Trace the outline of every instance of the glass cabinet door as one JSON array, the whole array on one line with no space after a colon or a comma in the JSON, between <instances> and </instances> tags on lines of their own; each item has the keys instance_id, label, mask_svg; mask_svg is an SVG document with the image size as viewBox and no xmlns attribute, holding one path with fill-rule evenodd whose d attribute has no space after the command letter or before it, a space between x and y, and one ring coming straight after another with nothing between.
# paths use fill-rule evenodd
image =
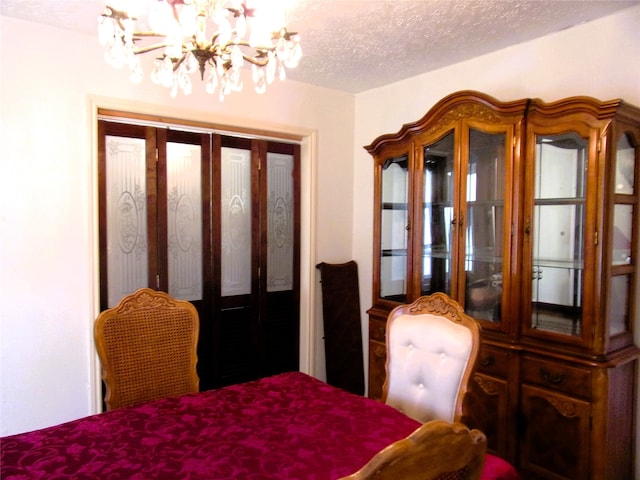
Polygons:
<instances>
[{"instance_id":1,"label":"glass cabinet door","mask_svg":"<svg viewBox=\"0 0 640 480\"><path fill-rule=\"evenodd\" d=\"M499 322L501 318L502 283L503 277L503 241L505 218L505 165L506 135L502 133L488 133L474 129L469 130L469 153L466 178L465 261L464 268L466 278L465 289L465 311L476 318L495 322Z\"/></svg>"},{"instance_id":2,"label":"glass cabinet door","mask_svg":"<svg viewBox=\"0 0 640 480\"><path fill-rule=\"evenodd\" d=\"M452 231L454 211L454 132L451 131L438 141L434 143L423 147L423 193L422 216L423 220L421 273L421 296L439 292L451 294L452 262Z\"/></svg>"},{"instance_id":3,"label":"glass cabinet door","mask_svg":"<svg viewBox=\"0 0 640 480\"><path fill-rule=\"evenodd\" d=\"M387 159L382 166L381 181L381 208L380 245L380 298L402 302L407 302L407 248L409 224L408 210L409 190L409 175L408 154Z\"/></svg>"},{"instance_id":4,"label":"glass cabinet door","mask_svg":"<svg viewBox=\"0 0 640 480\"><path fill-rule=\"evenodd\" d=\"M624 134L617 142L615 154L614 206L613 211L613 234L611 254L611 263L612 275L609 290L609 332L610 336L630 331L630 299L632 295L634 267L633 236L634 215L637 215L637 195L635 183L636 171L636 149L628 136Z\"/></svg>"},{"instance_id":5,"label":"glass cabinet door","mask_svg":"<svg viewBox=\"0 0 640 480\"><path fill-rule=\"evenodd\" d=\"M535 164L534 209L531 229L532 253L531 329L578 337L582 335L582 324L585 230L585 203L588 142L574 131L565 134L547 135L535 135Z\"/></svg>"}]
</instances>

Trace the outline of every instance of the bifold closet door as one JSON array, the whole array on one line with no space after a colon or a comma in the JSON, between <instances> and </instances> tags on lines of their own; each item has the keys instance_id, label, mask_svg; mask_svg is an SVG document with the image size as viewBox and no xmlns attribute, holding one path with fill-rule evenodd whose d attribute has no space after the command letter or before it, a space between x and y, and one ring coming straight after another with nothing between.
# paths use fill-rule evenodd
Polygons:
<instances>
[{"instance_id":1,"label":"bifold closet door","mask_svg":"<svg viewBox=\"0 0 640 480\"><path fill-rule=\"evenodd\" d=\"M149 287L167 292L175 298L192 302L197 308L201 322L201 328L198 369L205 382L208 375L208 347L204 341L210 334L211 269L210 264L211 250L210 231L207 227L210 216L210 141L208 135L150 127L99 121L99 162L100 276L101 310L117 305L122 297L142 287Z\"/></svg>"},{"instance_id":2,"label":"bifold closet door","mask_svg":"<svg viewBox=\"0 0 640 480\"><path fill-rule=\"evenodd\" d=\"M214 244L220 247L214 251L214 281L219 295L215 302L215 331L217 358L216 364L221 384L233 383L298 368L299 314L299 147L257 140L214 136L214 156L213 169L214 191L219 190L219 208L214 207Z\"/></svg>"},{"instance_id":3,"label":"bifold closet door","mask_svg":"<svg viewBox=\"0 0 640 480\"><path fill-rule=\"evenodd\" d=\"M200 321L198 368L201 389L213 388L299 368L299 313L300 149L298 145L121 123L101 120L99 126L100 289L102 310L116 305L123 296L145 286L165 291L176 298L192 302L198 310Z\"/></svg>"},{"instance_id":4,"label":"bifold closet door","mask_svg":"<svg viewBox=\"0 0 640 480\"><path fill-rule=\"evenodd\" d=\"M259 331L262 338L259 363L262 375L270 375L285 371L294 371L299 369L299 340L300 216L300 171L299 167L300 149L298 145L263 142L261 148L266 147L266 154L260 156L267 160L261 171L267 171L266 179L262 175L260 200L261 206L261 237L259 241L261 248L261 264L260 287L261 297Z\"/></svg>"}]
</instances>

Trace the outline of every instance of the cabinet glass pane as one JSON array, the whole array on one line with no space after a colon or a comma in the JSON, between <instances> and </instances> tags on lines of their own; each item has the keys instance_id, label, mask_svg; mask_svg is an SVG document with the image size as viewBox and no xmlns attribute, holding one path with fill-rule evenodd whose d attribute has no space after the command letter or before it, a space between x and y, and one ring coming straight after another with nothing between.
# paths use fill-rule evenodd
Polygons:
<instances>
[{"instance_id":1,"label":"cabinet glass pane","mask_svg":"<svg viewBox=\"0 0 640 480\"><path fill-rule=\"evenodd\" d=\"M201 300L203 296L202 249L201 147L196 145L168 142L167 147L168 241L168 264L169 294L175 298L190 301Z\"/></svg>"},{"instance_id":2,"label":"cabinet glass pane","mask_svg":"<svg viewBox=\"0 0 640 480\"><path fill-rule=\"evenodd\" d=\"M294 232L294 194L293 175L294 159L293 155L268 152L267 157L267 188L268 196L267 217L268 221L267 230L267 292L288 291L293 289Z\"/></svg>"},{"instance_id":3,"label":"cabinet glass pane","mask_svg":"<svg viewBox=\"0 0 640 480\"><path fill-rule=\"evenodd\" d=\"M223 147L221 151L221 182L222 186L221 199L221 296L227 296L251 294L251 150Z\"/></svg>"},{"instance_id":4,"label":"cabinet glass pane","mask_svg":"<svg viewBox=\"0 0 640 480\"><path fill-rule=\"evenodd\" d=\"M465 310L474 317L491 321L499 321L501 317L504 206L505 152L506 134L492 134L470 129L466 200L467 204L465 248L465 265L466 277Z\"/></svg>"},{"instance_id":5,"label":"cabinet glass pane","mask_svg":"<svg viewBox=\"0 0 640 480\"><path fill-rule=\"evenodd\" d=\"M613 252L612 265L622 265L631 264L632 246L633 205L617 204L614 207L614 221L613 244Z\"/></svg>"},{"instance_id":6,"label":"cabinet glass pane","mask_svg":"<svg viewBox=\"0 0 640 480\"><path fill-rule=\"evenodd\" d=\"M422 264L422 283L421 290L423 296L437 292L451 293L451 268L452 262L451 227L453 219L453 188L454 156L453 143L454 135L452 131L435 143L424 147L423 157L424 161L423 169L424 187L423 218L424 222Z\"/></svg>"},{"instance_id":7,"label":"cabinet glass pane","mask_svg":"<svg viewBox=\"0 0 640 480\"><path fill-rule=\"evenodd\" d=\"M147 228L145 139L111 136L106 136L106 167L107 173L106 198L107 231L108 307L114 307L123 296L132 293L139 288L148 286L148 249Z\"/></svg>"},{"instance_id":8,"label":"cabinet glass pane","mask_svg":"<svg viewBox=\"0 0 640 480\"><path fill-rule=\"evenodd\" d=\"M617 143L616 158L616 177L615 192L622 194L634 194L635 160L635 150L628 138L627 135L623 135Z\"/></svg>"},{"instance_id":9,"label":"cabinet glass pane","mask_svg":"<svg viewBox=\"0 0 640 480\"><path fill-rule=\"evenodd\" d=\"M380 278L380 297L400 301L406 301L407 249L408 203L408 155L388 159L382 167L381 239Z\"/></svg>"},{"instance_id":10,"label":"cabinet glass pane","mask_svg":"<svg viewBox=\"0 0 640 480\"><path fill-rule=\"evenodd\" d=\"M628 274L611 277L611 285L609 309L610 327L610 336L629 331L629 302L631 286L631 278Z\"/></svg>"},{"instance_id":11,"label":"cabinet glass pane","mask_svg":"<svg viewBox=\"0 0 640 480\"><path fill-rule=\"evenodd\" d=\"M532 328L570 335L581 335L583 280L585 192L587 150L588 142L574 133L552 136L538 136L536 144L535 187L535 205L533 222L533 249Z\"/></svg>"}]
</instances>

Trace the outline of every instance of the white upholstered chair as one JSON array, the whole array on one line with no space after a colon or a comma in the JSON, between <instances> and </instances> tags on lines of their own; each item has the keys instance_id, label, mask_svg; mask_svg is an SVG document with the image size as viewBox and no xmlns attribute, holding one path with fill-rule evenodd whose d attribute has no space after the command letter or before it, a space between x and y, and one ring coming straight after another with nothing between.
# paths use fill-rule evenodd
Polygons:
<instances>
[{"instance_id":1,"label":"white upholstered chair","mask_svg":"<svg viewBox=\"0 0 640 480\"><path fill-rule=\"evenodd\" d=\"M477 321L466 314L458 303L443 293L421 297L411 304L399 305L388 316L386 337L387 353L386 378L383 388L383 401L422 423L432 420L461 421L464 397L470 376L478 355L480 340L480 327Z\"/></svg>"}]
</instances>

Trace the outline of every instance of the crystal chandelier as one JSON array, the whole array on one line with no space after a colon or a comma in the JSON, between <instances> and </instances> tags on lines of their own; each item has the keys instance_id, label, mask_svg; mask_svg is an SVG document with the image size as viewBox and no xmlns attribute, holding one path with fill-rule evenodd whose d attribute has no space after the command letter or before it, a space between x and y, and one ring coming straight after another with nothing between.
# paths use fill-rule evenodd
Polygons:
<instances>
[{"instance_id":1,"label":"crystal chandelier","mask_svg":"<svg viewBox=\"0 0 640 480\"><path fill-rule=\"evenodd\" d=\"M149 52L162 52L155 60L151 77L153 82L170 88L172 97L176 96L179 89L188 96L192 89L191 75L198 71L208 93L218 91L220 100L232 91L240 91L243 86L240 73L245 62L251 64L253 80L256 92L264 93L268 84L272 83L277 74L282 81L286 76L285 68L296 68L302 55L298 34L287 30L284 26L274 27L268 24L268 18L273 12L273 0L211 0L147 0L149 31L139 30L136 24L138 20L128 8L134 3L130 0L124 3L128 7L119 9L108 5L99 19L99 41L105 48L105 58L108 63L117 68L127 65L130 69L130 79L137 84L144 78L139 55ZM154 43L149 43L149 39L156 39ZM260 3L263 8L253 6Z\"/></svg>"}]
</instances>

